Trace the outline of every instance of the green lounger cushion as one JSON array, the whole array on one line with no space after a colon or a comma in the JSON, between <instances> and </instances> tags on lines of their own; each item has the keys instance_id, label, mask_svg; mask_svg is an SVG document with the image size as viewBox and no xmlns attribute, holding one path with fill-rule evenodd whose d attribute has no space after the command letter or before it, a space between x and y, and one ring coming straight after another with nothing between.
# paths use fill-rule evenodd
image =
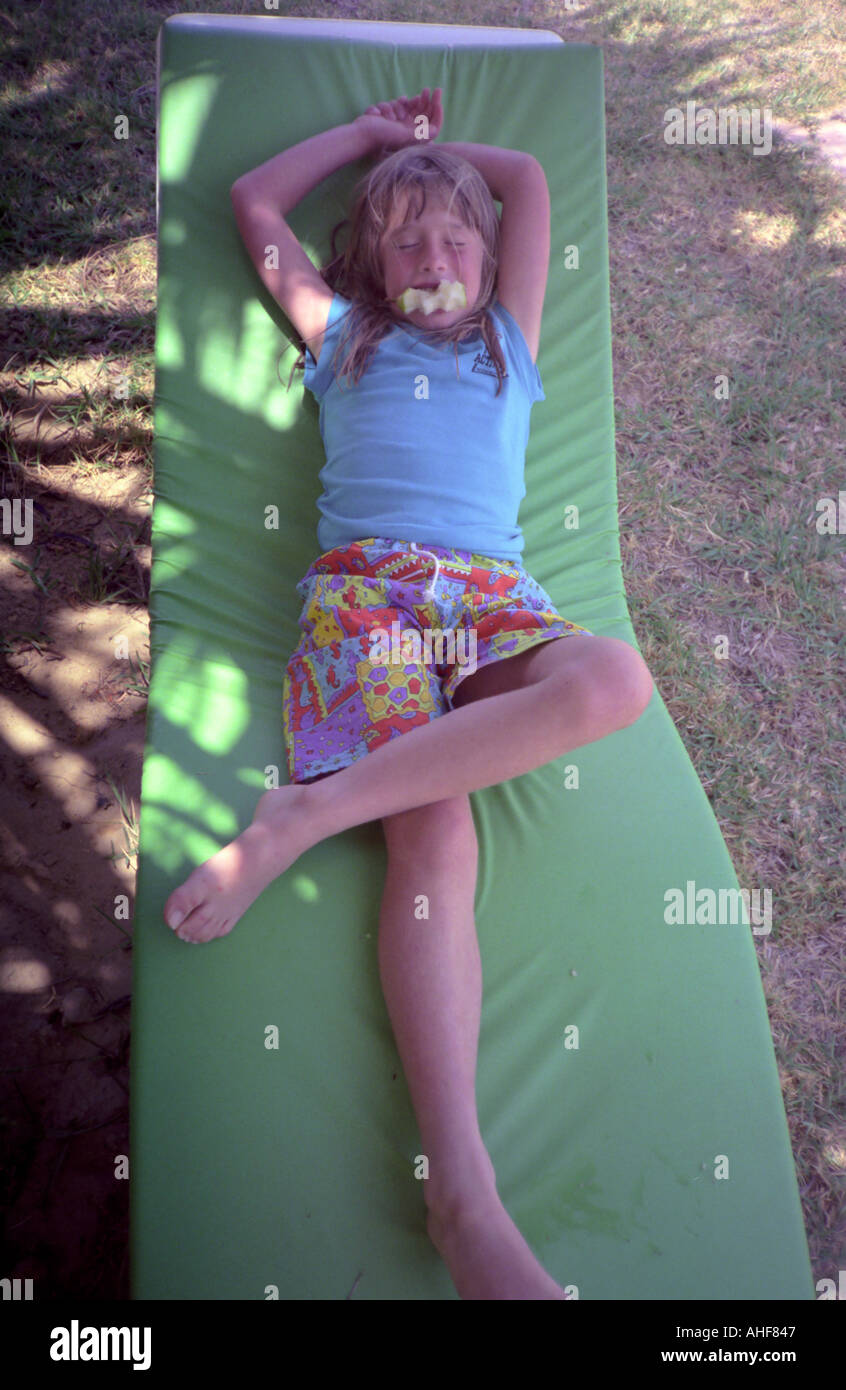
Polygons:
<instances>
[{"instance_id":1,"label":"green lounger cushion","mask_svg":"<svg viewBox=\"0 0 846 1390\"><path fill-rule=\"evenodd\" d=\"M297 582L315 557L322 450L315 403L298 374L285 394L295 347L276 366L291 326L259 281L240 240L228 197L231 181L287 146L353 117L374 101L442 85L446 140L473 140L531 151L544 164L552 200L552 256L538 364L547 398L533 408L523 509L524 563L568 619L635 644L621 576L614 446L601 50L538 31L176 15L159 31L159 304L156 357L151 686L142 789L131 1069L131 1268L134 1299L325 1299L453 1299L458 1296L425 1231L423 1193L413 1171L421 1143L379 982L376 936L387 854L378 820L318 844L269 887L229 936L197 949L178 940L162 921L163 901L189 872L249 824L269 766L287 780L281 721L282 672L299 636ZM658 691L636 724L512 781L471 796L481 851L476 909L485 983L477 1087L480 1120L506 1206L546 1268L583 1299L813 1299L814 1293L790 1144L750 922L674 925L665 919L667 891L738 889L718 823ZM365 164L340 169L288 216L317 266ZM565 266L567 245L579 246L579 270ZM578 505L579 529L566 525L570 505Z\"/></svg>"}]
</instances>

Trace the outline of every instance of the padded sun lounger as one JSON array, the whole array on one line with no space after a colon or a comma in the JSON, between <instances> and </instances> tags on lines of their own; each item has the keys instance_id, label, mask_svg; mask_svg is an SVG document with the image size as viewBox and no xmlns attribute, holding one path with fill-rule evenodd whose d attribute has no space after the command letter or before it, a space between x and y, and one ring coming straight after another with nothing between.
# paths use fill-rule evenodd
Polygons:
<instances>
[{"instance_id":1,"label":"padded sun lounger","mask_svg":"<svg viewBox=\"0 0 846 1390\"><path fill-rule=\"evenodd\" d=\"M250 822L268 767L287 780L281 721L282 672L299 636L297 582L316 555L322 449L315 403L298 374L285 394L295 346L277 363L292 329L248 262L230 207L230 182L284 148L392 96L442 85L446 119L441 137L527 149L544 164L552 200L552 254L539 361L546 399L534 406L523 509L524 563L569 619L636 645L621 576L615 467L601 50L541 31L175 15L159 31L158 253L151 685L142 790L131 1070L131 1262L133 1298L140 1299L285 1299L439 1300L458 1296L425 1231L422 1187L414 1175L420 1140L379 982L376 935L387 854L378 820L320 843L266 890L230 935L198 950L179 941L162 921L163 903L176 884ZM688 903L739 889L721 831L659 692L635 725L510 782L472 794L481 853L476 908L485 983L477 1085L480 1120L506 1206L547 1270L584 1300L814 1299L806 1237L753 937L764 925L724 904L721 926L686 914ZM317 267L365 164L340 169L288 216ZM667 919L670 892L681 890L683 925ZM566 246L579 247L579 270L567 269Z\"/></svg>"}]
</instances>

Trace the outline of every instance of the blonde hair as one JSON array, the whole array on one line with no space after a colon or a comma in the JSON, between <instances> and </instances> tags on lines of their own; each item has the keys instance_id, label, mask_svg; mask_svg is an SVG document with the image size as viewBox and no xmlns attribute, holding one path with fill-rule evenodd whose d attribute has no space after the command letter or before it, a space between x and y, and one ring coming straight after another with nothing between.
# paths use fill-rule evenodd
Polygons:
<instances>
[{"instance_id":1,"label":"blonde hair","mask_svg":"<svg viewBox=\"0 0 846 1390\"><path fill-rule=\"evenodd\" d=\"M331 233L331 259L319 272L327 286L352 302L344 331L331 362L334 368L344 344L349 344L345 359L336 373L339 384L346 373L357 385L379 341L398 324L386 298L380 246L384 235L405 197L411 214L415 192L423 195L412 215L420 217L428 194L442 197L461 220L482 238L483 256L479 294L476 305L448 328L424 330L428 343L454 343L458 376L457 342L480 331L496 368L499 394L507 370L490 309L495 300L500 226L491 193L482 175L470 162L451 152L431 145L422 149L411 146L393 152L370 170L355 187L351 216L336 224ZM352 227L347 250L337 253L335 243L337 232L348 223ZM289 377L288 390L295 370L305 369L305 342L295 330L294 339L301 351Z\"/></svg>"}]
</instances>

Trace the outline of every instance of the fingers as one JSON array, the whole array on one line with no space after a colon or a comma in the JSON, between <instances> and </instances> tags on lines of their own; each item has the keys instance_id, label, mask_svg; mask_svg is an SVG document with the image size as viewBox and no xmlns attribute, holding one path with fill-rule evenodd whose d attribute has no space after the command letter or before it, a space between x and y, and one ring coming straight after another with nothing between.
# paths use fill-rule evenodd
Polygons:
<instances>
[{"instance_id":1,"label":"fingers","mask_svg":"<svg viewBox=\"0 0 846 1390\"><path fill-rule=\"evenodd\" d=\"M405 95L390 102L381 102L367 108L366 114L380 115L387 119L402 121L410 115L425 111L433 123L439 122L442 117L442 88L431 89L425 88L416 97L409 98Z\"/></svg>"},{"instance_id":2,"label":"fingers","mask_svg":"<svg viewBox=\"0 0 846 1390\"><path fill-rule=\"evenodd\" d=\"M417 96L410 98L404 95L392 103L383 103L382 108L398 108L401 114L405 114L409 111L416 109L427 109L433 111L440 110L441 106L442 88L431 89L425 88Z\"/></svg>"}]
</instances>

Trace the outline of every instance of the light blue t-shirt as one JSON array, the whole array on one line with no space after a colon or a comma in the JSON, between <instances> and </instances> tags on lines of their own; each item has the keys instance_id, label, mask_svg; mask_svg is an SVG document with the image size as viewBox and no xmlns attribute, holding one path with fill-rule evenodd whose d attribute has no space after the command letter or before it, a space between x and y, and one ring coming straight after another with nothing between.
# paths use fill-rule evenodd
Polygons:
<instances>
[{"instance_id":1,"label":"light blue t-shirt","mask_svg":"<svg viewBox=\"0 0 846 1390\"><path fill-rule=\"evenodd\" d=\"M334 294L318 363L307 349L303 383L317 399L326 462L319 475L324 490L317 503L322 514L316 531L322 552L371 536L413 541L469 550L496 558L520 560L525 540L516 519L525 490L525 457L532 404L545 398L539 373L520 327L497 299L492 308L507 370L498 398L496 370L480 332L458 344L458 378L455 345L427 343L424 329L399 322L377 345L357 386L347 374L339 387L331 362L345 329L350 300ZM337 356L339 369L349 348L346 341Z\"/></svg>"}]
</instances>

